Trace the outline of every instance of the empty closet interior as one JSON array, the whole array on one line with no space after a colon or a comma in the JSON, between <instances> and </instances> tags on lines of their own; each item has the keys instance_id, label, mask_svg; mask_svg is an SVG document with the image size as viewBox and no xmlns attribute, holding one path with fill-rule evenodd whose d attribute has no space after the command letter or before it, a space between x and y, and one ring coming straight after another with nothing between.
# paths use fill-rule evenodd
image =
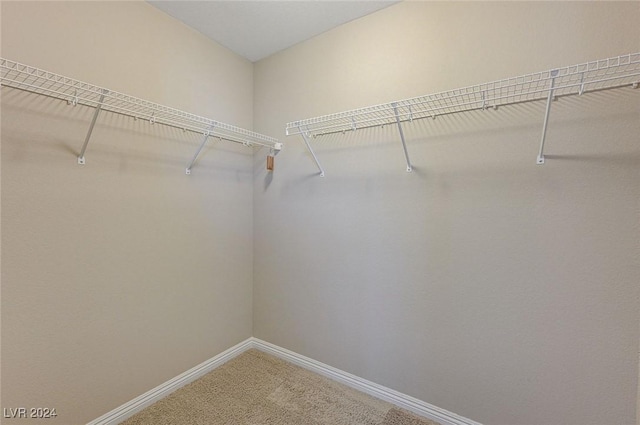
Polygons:
<instances>
[{"instance_id":1,"label":"empty closet interior","mask_svg":"<svg viewBox=\"0 0 640 425\"><path fill-rule=\"evenodd\" d=\"M47 424L83 425L252 336L461 416L457 424L546 425L637 424L640 332L640 4L636 2L398 2L252 63L146 2L4 2L0 2L1 57L2 407L55 407L59 415ZM7 424L32 422L4 416Z\"/></svg>"}]
</instances>

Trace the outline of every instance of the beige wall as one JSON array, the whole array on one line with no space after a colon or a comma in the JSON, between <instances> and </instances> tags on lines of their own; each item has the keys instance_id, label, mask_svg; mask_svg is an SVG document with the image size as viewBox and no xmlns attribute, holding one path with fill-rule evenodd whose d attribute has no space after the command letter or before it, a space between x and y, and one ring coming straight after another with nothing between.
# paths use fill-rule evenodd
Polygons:
<instances>
[{"instance_id":1,"label":"beige wall","mask_svg":"<svg viewBox=\"0 0 640 425\"><path fill-rule=\"evenodd\" d=\"M544 112L544 102L420 121L404 126L415 171L406 174L400 139L394 127L316 138L313 143L327 173L322 179L299 137L288 138L271 177L255 159L254 335L483 423L507 425L635 424L638 359L639 288L640 102L637 91L626 89L561 100L553 105L547 143L547 165L535 165ZM348 24L255 64L255 130L283 137L286 122L640 50L640 4L563 2L463 3L405 2Z\"/></svg>"},{"instance_id":2,"label":"beige wall","mask_svg":"<svg viewBox=\"0 0 640 425\"><path fill-rule=\"evenodd\" d=\"M187 178L183 171L200 138L107 114L101 115L82 168L74 163L93 111L2 88L2 407L56 407L60 416L51 424L83 424L251 335L275 343L486 424L634 424L638 367L639 279L640 122L638 93L627 89L554 102L548 138L548 164L535 166L544 105L540 103L419 122L404 127L415 171L407 175L397 132L392 127L317 139L313 142L328 174L322 180L299 138L288 138L272 176L264 171L264 152L254 155L230 143L213 143ZM2 56L278 137L288 121L640 50L639 3L403 3L319 36L253 66L143 2L1 3Z\"/></svg>"},{"instance_id":3,"label":"beige wall","mask_svg":"<svg viewBox=\"0 0 640 425\"><path fill-rule=\"evenodd\" d=\"M94 111L2 87L2 407L56 407L57 420L3 420L3 424L42 423L68 425L84 424L252 335L252 153L245 148L226 142L213 142L187 177L183 172L201 137L106 113L100 116L86 154L86 166L75 163ZM242 127L252 128L252 65L144 2L78 2L62 3L2 2L2 56Z\"/></svg>"}]
</instances>

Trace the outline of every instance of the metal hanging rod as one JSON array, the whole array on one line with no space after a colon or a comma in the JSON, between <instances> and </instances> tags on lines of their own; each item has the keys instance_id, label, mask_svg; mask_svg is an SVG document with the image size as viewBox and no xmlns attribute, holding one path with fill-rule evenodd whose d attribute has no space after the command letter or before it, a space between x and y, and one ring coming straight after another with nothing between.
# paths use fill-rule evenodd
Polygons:
<instances>
[{"instance_id":1,"label":"metal hanging rod","mask_svg":"<svg viewBox=\"0 0 640 425\"><path fill-rule=\"evenodd\" d=\"M131 96L13 61L0 57L0 81L1 85L63 100L74 106L78 104L96 108L78 160L78 164L84 164L84 154L98 115L102 110L148 121L152 124L157 123L205 135L204 142L211 135L221 139L249 146L257 145L266 147L277 153L281 150L283 145L277 139L231 125ZM190 170L204 144L199 147L193 158L187 167L187 174L190 174Z\"/></svg>"},{"instance_id":2,"label":"metal hanging rod","mask_svg":"<svg viewBox=\"0 0 640 425\"><path fill-rule=\"evenodd\" d=\"M407 162L407 172L412 170L402 131L401 123L421 119L475 110L480 110L521 103L547 99L547 103L540 149L537 164L544 164L543 148L552 99L572 95L580 95L590 92L629 86L637 89L640 81L640 52L624 55L491 82L408 99L287 123L286 132L288 136L300 134L307 138L324 135L386 125L397 124L399 129ZM306 144L319 165L310 143Z\"/></svg>"}]
</instances>

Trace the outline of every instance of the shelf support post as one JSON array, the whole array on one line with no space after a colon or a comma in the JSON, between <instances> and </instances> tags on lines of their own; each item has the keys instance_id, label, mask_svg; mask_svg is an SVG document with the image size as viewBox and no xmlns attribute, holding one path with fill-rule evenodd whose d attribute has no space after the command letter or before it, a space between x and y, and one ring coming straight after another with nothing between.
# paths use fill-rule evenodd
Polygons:
<instances>
[{"instance_id":1,"label":"shelf support post","mask_svg":"<svg viewBox=\"0 0 640 425\"><path fill-rule=\"evenodd\" d=\"M325 175L324 171L320 163L309 142L309 137L307 133L302 131L299 126L298 129L304 141L316 164L320 171L320 177L324 177Z\"/></svg>"},{"instance_id":2,"label":"shelf support post","mask_svg":"<svg viewBox=\"0 0 640 425\"><path fill-rule=\"evenodd\" d=\"M405 157L407 165L406 170L408 172L412 172L412 167L409 156L402 127L397 106L397 103L393 103L392 105L394 112L401 139Z\"/></svg>"},{"instance_id":3,"label":"shelf support post","mask_svg":"<svg viewBox=\"0 0 640 425\"><path fill-rule=\"evenodd\" d=\"M547 101L544 120L540 146L539 151L537 158L537 164L540 165L545 163L545 158L543 153L546 134L549 116L550 115L551 103L553 101L554 93L555 78L559 72L558 70L550 70L551 80Z\"/></svg>"},{"instance_id":4,"label":"shelf support post","mask_svg":"<svg viewBox=\"0 0 640 425\"><path fill-rule=\"evenodd\" d=\"M108 92L108 89L103 89L101 96L95 110L87 133L82 147L78 157L77 161L79 165L85 165L85 160L84 155L90 139L98 116L102 108L103 103L105 96Z\"/></svg>"},{"instance_id":5,"label":"shelf support post","mask_svg":"<svg viewBox=\"0 0 640 425\"><path fill-rule=\"evenodd\" d=\"M199 146L185 170L186 175L190 175L191 173L191 169L201 151L205 145L214 127L214 124L212 124L209 129L209 130L204 133L203 138Z\"/></svg>"}]
</instances>

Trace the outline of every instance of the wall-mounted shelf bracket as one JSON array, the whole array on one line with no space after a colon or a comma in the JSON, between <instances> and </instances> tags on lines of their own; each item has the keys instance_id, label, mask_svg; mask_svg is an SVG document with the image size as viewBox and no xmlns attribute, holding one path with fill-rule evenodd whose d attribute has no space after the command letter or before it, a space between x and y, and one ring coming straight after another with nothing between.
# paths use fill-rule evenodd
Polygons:
<instances>
[{"instance_id":1,"label":"wall-mounted shelf bracket","mask_svg":"<svg viewBox=\"0 0 640 425\"><path fill-rule=\"evenodd\" d=\"M317 166L320 172L320 176L323 177L325 176L324 170L321 165L317 157L310 144L309 139L309 134L301 129L299 127L299 133L303 138L303 139Z\"/></svg>"},{"instance_id":2,"label":"wall-mounted shelf bracket","mask_svg":"<svg viewBox=\"0 0 640 425\"><path fill-rule=\"evenodd\" d=\"M394 110L396 121L400 135L403 148L407 166L406 169L407 173L412 171L412 167L408 153L402 126L401 124L400 117L398 112L397 103L393 103L392 106ZM410 121L412 121L412 116L410 116ZM411 110L409 113L411 114Z\"/></svg>"},{"instance_id":3,"label":"wall-mounted shelf bracket","mask_svg":"<svg viewBox=\"0 0 640 425\"><path fill-rule=\"evenodd\" d=\"M191 160L186 168L186 174L189 175L191 174L191 169L197 158L200 153L204 147L208 139L211 134L212 129L213 131L214 124L212 124L210 128L203 135L202 141L196 151Z\"/></svg>"},{"instance_id":4,"label":"wall-mounted shelf bracket","mask_svg":"<svg viewBox=\"0 0 640 425\"><path fill-rule=\"evenodd\" d=\"M102 108L102 106L105 96L109 91L103 88L100 98L96 107L87 133L82 147L79 155L77 161L79 165L85 165L85 160L84 155L90 139L98 116ZM72 103L74 106L77 105L77 94L75 94Z\"/></svg>"},{"instance_id":5,"label":"wall-mounted shelf bracket","mask_svg":"<svg viewBox=\"0 0 640 425\"><path fill-rule=\"evenodd\" d=\"M74 107L77 106L78 102L78 98L77 91L76 89L74 92L73 98L67 101L68 104L74 106Z\"/></svg>"},{"instance_id":6,"label":"wall-mounted shelf bracket","mask_svg":"<svg viewBox=\"0 0 640 425\"><path fill-rule=\"evenodd\" d=\"M559 72L558 70L550 70L550 87L548 93L544 120L540 146L539 151L537 158L537 164L540 165L545 163L545 160L543 152L547 129L551 106L552 101L554 100L554 96L555 78L558 76ZM579 92L580 96L584 90L582 81Z\"/></svg>"}]
</instances>

